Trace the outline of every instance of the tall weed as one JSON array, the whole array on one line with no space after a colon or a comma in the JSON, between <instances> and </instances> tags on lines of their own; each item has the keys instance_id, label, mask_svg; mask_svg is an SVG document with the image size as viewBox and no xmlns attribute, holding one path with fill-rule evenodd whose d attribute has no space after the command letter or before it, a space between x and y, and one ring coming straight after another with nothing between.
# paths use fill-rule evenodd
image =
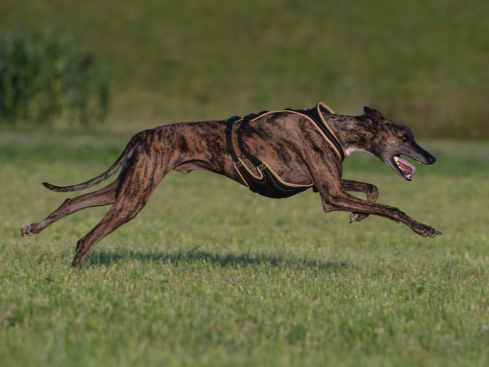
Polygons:
<instances>
[{"instance_id":1,"label":"tall weed","mask_svg":"<svg viewBox=\"0 0 489 367\"><path fill-rule=\"evenodd\" d=\"M110 98L110 79L106 68L94 54L79 52L77 40L70 32L59 29L30 32L20 31L11 31L0 38L0 124L19 124L38 125L42 124L73 125L79 124L85 126L104 121L107 115Z\"/></svg>"}]
</instances>

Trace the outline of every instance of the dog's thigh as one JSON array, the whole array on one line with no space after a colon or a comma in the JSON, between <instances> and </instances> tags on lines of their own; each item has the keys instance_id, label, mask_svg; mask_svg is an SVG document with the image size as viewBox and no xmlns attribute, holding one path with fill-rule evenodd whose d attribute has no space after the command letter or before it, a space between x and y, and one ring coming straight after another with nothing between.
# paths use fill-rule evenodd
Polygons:
<instances>
[{"instance_id":1,"label":"dog's thigh","mask_svg":"<svg viewBox=\"0 0 489 367\"><path fill-rule=\"evenodd\" d=\"M141 153L132 159L130 164L121 175L116 197L114 204L99 224L77 242L76 254L72 263L72 267L79 267L88 254L99 241L112 232L135 217L145 206L150 196L156 188L161 180L168 171L164 167L156 163L152 156L144 153Z\"/></svg>"}]
</instances>

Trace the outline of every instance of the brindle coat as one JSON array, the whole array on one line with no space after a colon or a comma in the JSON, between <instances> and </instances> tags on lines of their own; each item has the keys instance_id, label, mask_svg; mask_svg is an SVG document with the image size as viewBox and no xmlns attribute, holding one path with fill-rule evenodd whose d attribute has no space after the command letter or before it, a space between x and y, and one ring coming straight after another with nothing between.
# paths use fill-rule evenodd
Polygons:
<instances>
[{"instance_id":1,"label":"brindle coat","mask_svg":"<svg viewBox=\"0 0 489 367\"><path fill-rule=\"evenodd\" d=\"M48 188L54 191L65 192L80 190L102 182L122 167L122 171L116 181L97 191L66 200L60 207L40 222L22 226L21 236L37 234L55 221L85 208L108 205L113 205L100 223L77 242L76 251L72 266L79 267L87 255L100 240L136 216L146 204L150 196L164 176L171 170L187 173L193 170L204 170L224 175L240 183L245 184L233 165L231 158L226 149L225 136L225 120L188 123L177 123L139 132L132 138L119 158L108 170L99 176L84 183L66 187L59 187L43 183ZM351 211L351 221L361 221L370 214L381 216L407 225L416 233L425 237L434 237L440 233L430 226L416 221L397 208L376 203L378 189L372 184L342 179L342 161L330 144L308 119L299 114L288 111L277 111L249 123L243 130L244 147L253 154L269 164L285 182L296 184L314 184L319 191L324 211ZM378 111L365 107L365 114L357 117L323 113L324 117L348 155L355 151L363 151L374 155L393 168L402 178L406 179L393 162L393 156L404 154L424 164L433 164L436 158L424 150L415 142L412 132L406 127L384 118ZM368 199L363 200L350 195L347 191L364 192ZM242 155L242 160L251 168L250 162ZM233 136L234 146L237 146L236 136Z\"/></svg>"}]
</instances>

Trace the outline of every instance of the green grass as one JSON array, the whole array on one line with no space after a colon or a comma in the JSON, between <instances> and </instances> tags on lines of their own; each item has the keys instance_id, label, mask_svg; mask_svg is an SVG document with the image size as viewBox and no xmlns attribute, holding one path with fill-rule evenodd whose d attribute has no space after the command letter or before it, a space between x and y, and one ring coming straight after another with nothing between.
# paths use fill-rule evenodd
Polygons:
<instances>
[{"instance_id":1,"label":"green grass","mask_svg":"<svg viewBox=\"0 0 489 367\"><path fill-rule=\"evenodd\" d=\"M46 181L61 185L80 182L107 169L127 142L128 134L58 134L3 131L0 135L0 308L0 360L2 366L267 366L487 366L489 362L489 272L487 193L489 189L489 148L483 144L428 142L421 144L439 158L433 167L420 166L412 183L405 183L375 158L355 154L345 162L345 177L377 184L382 194L378 201L399 207L418 220L433 225L444 234L434 239L422 239L406 227L374 216L360 223L348 224L348 213L323 213L317 193L307 192L286 200L265 199L222 177L201 171L185 175L171 173L164 179L141 214L98 244L80 271L69 268L76 240L90 230L103 216L107 208L88 209L56 223L36 237L20 238L20 225L42 219L69 196L46 191L39 182Z\"/></svg>"},{"instance_id":2,"label":"green grass","mask_svg":"<svg viewBox=\"0 0 489 367\"><path fill-rule=\"evenodd\" d=\"M0 0L0 33L12 27L35 29L59 24L78 35L85 50L94 51L105 59L114 77L114 104L109 122L116 124L141 124L148 126L174 121L221 118L261 110L309 107L322 100L341 114L360 114L362 105L369 105L381 111L388 117L413 127L417 136L484 139L489 137L488 106L489 88L487 62L489 58L489 2L479 0L416 0L408 1L362 0L351 3L340 0L237 0L233 2L188 0L144 0L137 2L125 0L87 1L59 0Z\"/></svg>"}]
</instances>

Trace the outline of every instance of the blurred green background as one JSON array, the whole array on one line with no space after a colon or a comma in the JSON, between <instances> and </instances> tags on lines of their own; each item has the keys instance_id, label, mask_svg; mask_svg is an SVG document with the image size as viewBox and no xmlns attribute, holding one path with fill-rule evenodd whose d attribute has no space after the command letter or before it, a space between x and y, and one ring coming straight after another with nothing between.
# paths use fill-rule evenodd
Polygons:
<instances>
[{"instance_id":1,"label":"blurred green background","mask_svg":"<svg viewBox=\"0 0 489 367\"><path fill-rule=\"evenodd\" d=\"M484 139L489 138L489 2L474 0L349 1L333 0L237 0L233 1L165 0L118 1L32 0L0 0L0 33L15 28L32 30L61 25L79 38L83 50L93 52L105 61L113 77L113 101L108 120L109 127L132 130L178 121L225 118L234 114L242 115L253 111L308 107L322 100L340 114L359 114L364 104L379 110L387 117L412 127L417 136L429 138Z\"/></svg>"}]
</instances>

